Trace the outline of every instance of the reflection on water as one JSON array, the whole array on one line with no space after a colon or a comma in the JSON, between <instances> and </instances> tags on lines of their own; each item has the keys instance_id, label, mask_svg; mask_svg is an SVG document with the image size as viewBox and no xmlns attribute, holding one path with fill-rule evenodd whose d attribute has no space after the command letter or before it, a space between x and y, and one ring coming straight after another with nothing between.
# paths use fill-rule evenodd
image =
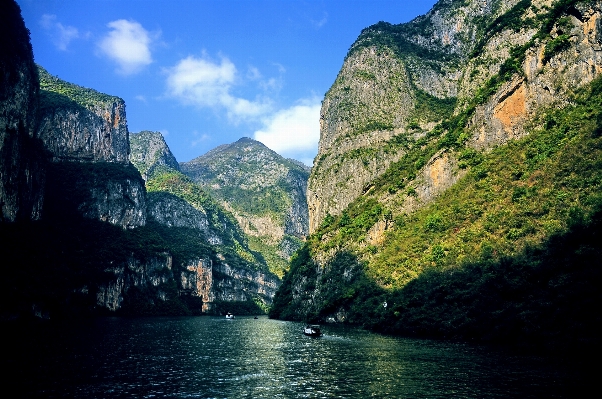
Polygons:
<instances>
[{"instance_id":1,"label":"reflection on water","mask_svg":"<svg viewBox=\"0 0 602 399\"><path fill-rule=\"evenodd\" d=\"M3 352L2 363L8 387L13 386L25 397L99 397L259 398L442 398L572 397L581 377L575 369L539 357L508 355L496 350L467 344L389 337L350 328L323 326L324 337L318 338L306 337L301 332L302 324L250 317L231 320L207 317L188 318L99 319L74 323L41 324L27 330L11 331Z\"/></svg>"}]
</instances>

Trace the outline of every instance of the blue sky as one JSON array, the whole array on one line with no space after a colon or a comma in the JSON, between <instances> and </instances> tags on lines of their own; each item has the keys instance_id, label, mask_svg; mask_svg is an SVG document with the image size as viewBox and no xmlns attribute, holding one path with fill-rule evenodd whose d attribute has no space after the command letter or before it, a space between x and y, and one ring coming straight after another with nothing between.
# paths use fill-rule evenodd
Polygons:
<instances>
[{"instance_id":1,"label":"blue sky","mask_svg":"<svg viewBox=\"0 0 602 399\"><path fill-rule=\"evenodd\" d=\"M319 108L324 95L334 81L349 48L364 28L380 21L403 23L427 12L436 0L399 1L383 0L230 0L17 0L30 33L35 60L52 74L70 82L124 98L130 133L148 130L161 131L178 161L188 161L222 144L231 143L242 137L255 138L282 155L311 165L316 154L319 137Z\"/></svg>"}]
</instances>

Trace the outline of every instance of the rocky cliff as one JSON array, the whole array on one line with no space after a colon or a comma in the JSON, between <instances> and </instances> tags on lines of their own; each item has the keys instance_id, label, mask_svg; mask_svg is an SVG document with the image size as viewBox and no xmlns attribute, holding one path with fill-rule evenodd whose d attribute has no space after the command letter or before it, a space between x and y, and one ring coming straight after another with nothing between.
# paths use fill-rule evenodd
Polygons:
<instances>
[{"instance_id":1,"label":"rocky cliff","mask_svg":"<svg viewBox=\"0 0 602 399\"><path fill-rule=\"evenodd\" d=\"M132 163L140 172L146 181L156 168L167 167L179 171L179 165L176 159L171 152L160 132L143 131L142 132L130 134L130 138L131 153L129 158Z\"/></svg>"},{"instance_id":2,"label":"rocky cliff","mask_svg":"<svg viewBox=\"0 0 602 399\"><path fill-rule=\"evenodd\" d=\"M21 16L19 6L13 2L3 2L0 18L0 221L33 220L41 218L44 177L42 148L34 138L38 105L39 83L28 32Z\"/></svg>"},{"instance_id":3,"label":"rocky cliff","mask_svg":"<svg viewBox=\"0 0 602 399\"><path fill-rule=\"evenodd\" d=\"M124 101L117 97L111 96L58 79L39 66L40 84L40 106L39 121L36 135L42 142L53 164L50 168L59 170L58 175L48 186L47 201L54 204L70 204L83 216L108 222L126 228L142 227L146 222L146 202L144 183L137 171L131 167L129 160L129 136Z\"/></svg>"},{"instance_id":4,"label":"rocky cliff","mask_svg":"<svg viewBox=\"0 0 602 399\"><path fill-rule=\"evenodd\" d=\"M531 118L536 110L554 103L563 104L574 87L590 81L600 73L599 6L597 2L541 1L441 1L428 13L406 24L394 25L382 22L364 30L353 45L334 84L325 96L321 112L321 136L317 161L309 180L308 201L310 212L310 231L315 231L327 214L338 215L393 163L402 158L413 145L442 121L453 115L466 118L462 123L470 128L468 146L483 150L524 135L523 124Z\"/></svg>"},{"instance_id":5,"label":"rocky cliff","mask_svg":"<svg viewBox=\"0 0 602 399\"><path fill-rule=\"evenodd\" d=\"M296 162L285 159L258 142L248 138L243 138L234 143L218 147L204 155L191 161L180 164L181 171L210 193L227 209L233 214L245 233L250 237L250 247L262 253L269 265L271 270L280 276L287 267L286 263L308 232L308 212L305 198L308 173L308 168Z\"/></svg>"},{"instance_id":6,"label":"rocky cliff","mask_svg":"<svg viewBox=\"0 0 602 399\"><path fill-rule=\"evenodd\" d=\"M5 266L0 284L0 321L22 317L70 317L95 314L162 315L200 314L214 309L218 313L227 307L231 311L262 312L270 303L280 280L269 272L261 255L249 249L247 239L234 218L178 170L178 165L160 135L144 132L135 136L150 138L144 148L135 146L134 163L145 172L146 183L130 160L130 146L123 100L60 80L34 64L29 38L17 5L12 1L1 1L0 6L0 83L0 140L0 246Z\"/></svg>"},{"instance_id":7,"label":"rocky cliff","mask_svg":"<svg viewBox=\"0 0 602 399\"><path fill-rule=\"evenodd\" d=\"M279 279L269 271L262 256L251 249L247 237L234 217L222 207L197 184L179 171L179 166L160 133L156 132L142 132L131 136L131 158L133 163L145 176L148 193L147 198L148 218L161 225L181 230L183 235L190 235L191 230L202 234L203 241L210 246L204 257L194 257L183 262L178 272L182 289L185 294L195 298L203 298L203 311L210 311L215 302L254 301L264 307L271 303L275 290L279 285Z\"/></svg>"},{"instance_id":8,"label":"rocky cliff","mask_svg":"<svg viewBox=\"0 0 602 399\"><path fill-rule=\"evenodd\" d=\"M122 99L69 83L49 74L45 69L39 66L41 105L37 135L51 153L54 161L107 162L112 162L125 164L129 163L129 136L125 111L125 104Z\"/></svg>"},{"instance_id":9,"label":"rocky cliff","mask_svg":"<svg viewBox=\"0 0 602 399\"><path fill-rule=\"evenodd\" d=\"M406 24L394 25L382 22L365 29L353 45L322 105L319 153L307 186L311 234L306 247L293 258L292 266L276 296L272 316L293 319L302 318L356 323L392 332L434 336L560 344L563 338L575 345L595 342L593 324L587 316L602 300L595 287L601 280L595 258L602 250L587 237L600 229L600 134L602 124L600 90L602 1L551 1L523 0L519 1L439 1L430 12ZM550 321L550 311L564 314ZM580 325L579 333L563 327Z\"/></svg>"}]
</instances>

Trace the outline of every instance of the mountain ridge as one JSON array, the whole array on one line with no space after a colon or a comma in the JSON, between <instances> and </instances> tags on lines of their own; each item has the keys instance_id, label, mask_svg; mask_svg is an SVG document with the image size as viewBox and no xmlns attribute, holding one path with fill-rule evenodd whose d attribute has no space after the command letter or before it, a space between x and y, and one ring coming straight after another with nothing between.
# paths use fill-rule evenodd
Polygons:
<instances>
[{"instance_id":1,"label":"mountain ridge","mask_svg":"<svg viewBox=\"0 0 602 399\"><path fill-rule=\"evenodd\" d=\"M202 186L221 202L224 207L233 213L245 232L251 237L251 246L263 254L270 265L272 271L281 276L287 268L286 263L307 233L307 207L305 201L308 167L284 158L260 142L244 136L234 143L221 145L201 156L187 162L180 163L181 170L194 181Z\"/></svg>"},{"instance_id":2,"label":"mountain ridge","mask_svg":"<svg viewBox=\"0 0 602 399\"><path fill-rule=\"evenodd\" d=\"M601 47L602 2L596 1L522 1L505 2L441 1L423 18L398 26L379 24L364 30L351 49L322 106L319 153L308 184L310 235L306 244L293 258L291 268L276 296L270 317L358 324L389 333L485 340L560 349L564 338L569 348L600 347L594 338L595 322L588 317L601 299L594 289L601 279L595 258L602 248L566 245L566 264L557 264L554 243L577 243L582 234L598 234L600 169L599 159ZM404 33L428 29L422 36L463 49L458 60L408 45ZM487 4L491 6L485 19L470 11ZM545 316L555 311L564 316L551 321ZM437 17L441 19L430 27L421 22ZM375 34L379 40L365 40ZM459 17L468 23L458 25Z\"/></svg>"}]
</instances>

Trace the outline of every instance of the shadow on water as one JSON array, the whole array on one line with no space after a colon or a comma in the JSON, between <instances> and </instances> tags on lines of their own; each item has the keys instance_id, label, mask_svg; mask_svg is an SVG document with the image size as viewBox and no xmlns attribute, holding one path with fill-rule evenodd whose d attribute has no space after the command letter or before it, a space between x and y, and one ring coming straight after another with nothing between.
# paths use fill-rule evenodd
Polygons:
<instances>
[{"instance_id":1,"label":"shadow on water","mask_svg":"<svg viewBox=\"0 0 602 399\"><path fill-rule=\"evenodd\" d=\"M509 355L498 350L461 343L391 337L352 328L327 325L323 327L324 336L317 339L302 335L302 324L268 319L245 317L229 320L213 317L190 317L186 318L106 318L75 322L55 322L20 328L10 326L2 358L6 387L17 391L21 397L119 397L286 398L299 397L322 398L457 397L461 398L494 397L569 397L580 377L577 371L542 357Z\"/></svg>"}]
</instances>

